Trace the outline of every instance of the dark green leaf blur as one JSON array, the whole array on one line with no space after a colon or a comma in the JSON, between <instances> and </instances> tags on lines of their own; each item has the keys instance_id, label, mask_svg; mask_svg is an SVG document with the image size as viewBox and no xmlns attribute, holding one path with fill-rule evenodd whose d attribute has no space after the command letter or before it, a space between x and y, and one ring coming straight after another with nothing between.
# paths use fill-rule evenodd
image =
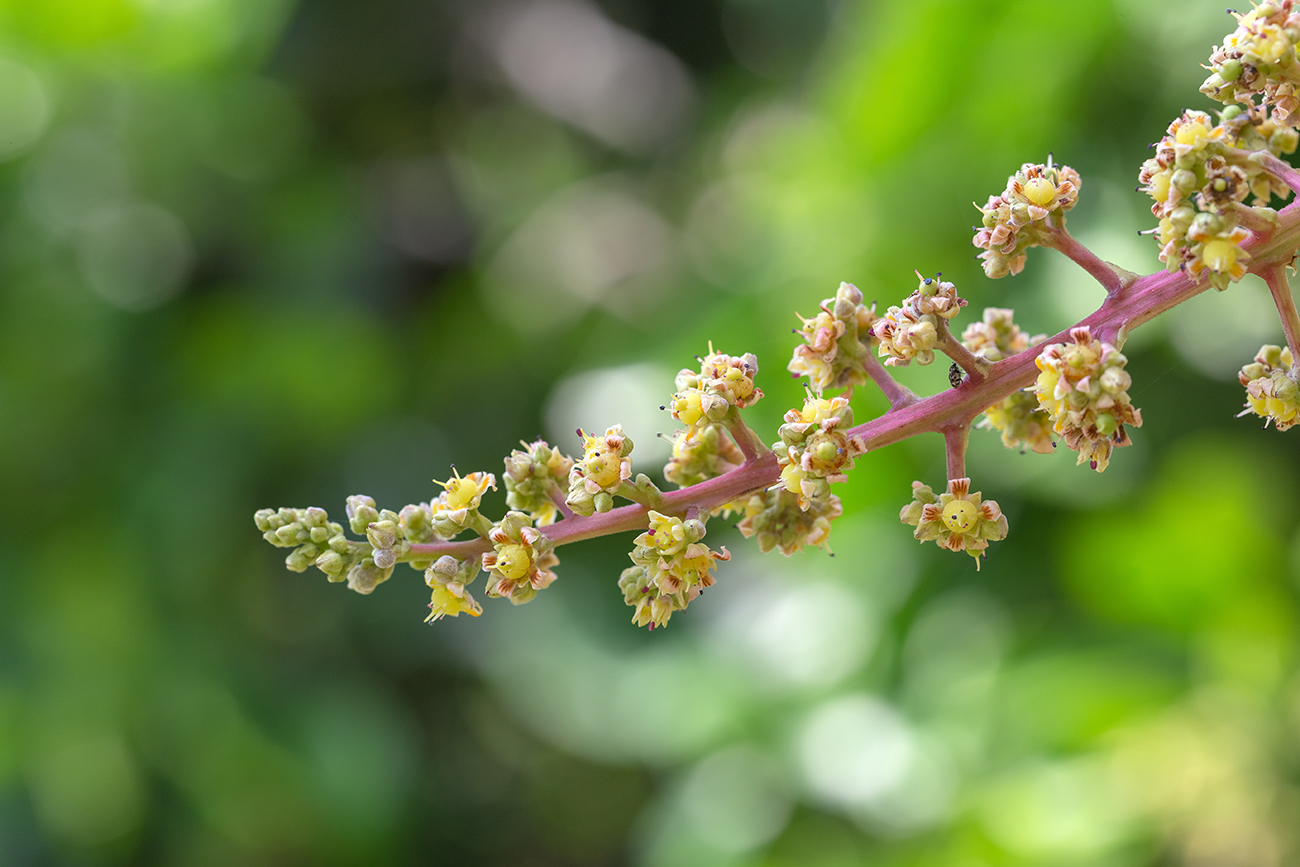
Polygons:
<instances>
[{"instance_id":1,"label":"dark green leaf blur","mask_svg":"<svg viewBox=\"0 0 1300 867\"><path fill-rule=\"evenodd\" d=\"M451 470L495 472L522 438L580 450L573 429L622 423L635 441L635 470L659 475L673 374L707 349L758 355L765 398L748 414L767 439L803 392L785 371L798 321L846 279L888 307L937 270L972 302L958 329L987 305L1013 308L1026 331L1053 333L1093 310L1103 293L1062 256L1034 249L1023 275L988 282L969 243L976 210L1024 162L1063 161L1084 177L1070 228L1102 257L1143 273L1158 268L1149 203L1132 191L1147 146L1184 107L1215 108L1197 90L1210 49L1234 24L1218 2L979 0L0 0L0 749L0 865L645 865L649 867L1157 867L1282 867L1300 862L1299 431L1276 433L1245 417L1235 370L1282 333L1260 280L1201 297L1135 333L1125 350L1145 424L1102 476L1074 465L1072 453L1019 455L976 430L967 463L975 488L1002 504L1011 532L982 563L916 541L897 519L914 479L944 484L941 438L926 435L859 458L826 554L763 555L719 519L708 539L733 551L712 589L662 631L637 630L616 586L631 535L560 548L559 580L525 607L483 598L485 615L423 624L430 591L408 567L366 598L311 571L291 574L252 524L256 508L319 505L341 520L345 496L368 493L389 509L434 497ZM946 363L898 374L918 392L946 389ZM883 413L885 401L863 388L854 403L859 421Z\"/></svg>"}]
</instances>

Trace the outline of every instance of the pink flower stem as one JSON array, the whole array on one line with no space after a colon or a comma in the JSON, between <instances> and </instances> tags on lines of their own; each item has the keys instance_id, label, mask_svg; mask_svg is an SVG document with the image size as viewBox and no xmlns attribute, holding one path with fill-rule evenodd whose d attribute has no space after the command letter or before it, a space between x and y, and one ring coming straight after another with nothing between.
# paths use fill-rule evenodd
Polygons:
<instances>
[{"instance_id":1,"label":"pink flower stem","mask_svg":"<svg viewBox=\"0 0 1300 867\"><path fill-rule=\"evenodd\" d=\"M765 453L770 453L770 449L753 429L749 427L741 417L738 409L733 406L728 411L724 418L723 423L732 439L745 457L747 463L756 460Z\"/></svg>"},{"instance_id":2,"label":"pink flower stem","mask_svg":"<svg viewBox=\"0 0 1300 867\"><path fill-rule=\"evenodd\" d=\"M896 381L876 356L869 349L862 357L862 365L868 375L890 402L892 411L911 405L917 401L916 395Z\"/></svg>"},{"instance_id":3,"label":"pink flower stem","mask_svg":"<svg viewBox=\"0 0 1300 867\"><path fill-rule=\"evenodd\" d=\"M981 382L992 365L990 362L973 354L958 340L953 336L949 328L948 321L942 317L935 316L938 337L937 348L959 365L968 374L971 384Z\"/></svg>"},{"instance_id":4,"label":"pink flower stem","mask_svg":"<svg viewBox=\"0 0 1300 867\"><path fill-rule=\"evenodd\" d=\"M1291 351L1293 361L1300 365L1300 317L1287 278L1285 265L1277 265L1260 274L1268 285L1279 314L1287 343Z\"/></svg>"},{"instance_id":5,"label":"pink flower stem","mask_svg":"<svg viewBox=\"0 0 1300 867\"><path fill-rule=\"evenodd\" d=\"M565 494L558 485L552 482L549 494L549 498L565 519L572 518L576 515L567 504L567 499Z\"/></svg>"},{"instance_id":6,"label":"pink flower stem","mask_svg":"<svg viewBox=\"0 0 1300 867\"><path fill-rule=\"evenodd\" d=\"M963 425L943 428L943 434L945 442L947 481L968 477L965 468L965 456L969 439L970 427L968 423Z\"/></svg>"},{"instance_id":7,"label":"pink flower stem","mask_svg":"<svg viewBox=\"0 0 1300 867\"><path fill-rule=\"evenodd\" d=\"M1122 293L1111 293L1096 312L1040 344L992 366L982 381L920 399L894 381L877 362L864 366L892 403L891 410L846 432L861 439L871 452L921 433L965 427L978 413L1030 384L1037 375L1035 359L1047 344L1070 342L1069 330L1080 325L1089 327L1096 338L1121 346L1129 332L1210 288L1207 280L1196 280L1184 271L1163 271L1133 279ZM682 516L695 506L702 515L722 505L768 488L779 481L780 466L776 455L768 453L747 461L743 466L708 481L664 494L662 514ZM646 506L632 504L587 517L571 517L542 529L556 545L647 528ZM1269 237L1252 239L1243 246L1252 256L1252 270L1279 286L1278 278L1267 276L1288 266L1300 245L1300 204L1292 202L1278 214L1277 231ZM471 540L413 544L407 560L433 560L445 553L462 560L491 549L487 540ZM1290 322L1289 343L1297 328L1294 312L1283 319ZM1293 174L1300 186L1300 175Z\"/></svg>"},{"instance_id":8,"label":"pink flower stem","mask_svg":"<svg viewBox=\"0 0 1300 867\"><path fill-rule=\"evenodd\" d=\"M1225 155L1230 162L1238 164L1254 164L1285 184L1294 192L1300 190L1300 172L1284 161L1265 151L1251 151L1233 148L1224 148Z\"/></svg>"},{"instance_id":9,"label":"pink flower stem","mask_svg":"<svg viewBox=\"0 0 1300 867\"><path fill-rule=\"evenodd\" d=\"M1110 297L1122 292L1133 281L1123 276L1110 264L1102 260L1084 245L1071 236L1065 228L1061 225L1043 233L1045 245L1065 255L1085 270L1104 287Z\"/></svg>"}]
</instances>

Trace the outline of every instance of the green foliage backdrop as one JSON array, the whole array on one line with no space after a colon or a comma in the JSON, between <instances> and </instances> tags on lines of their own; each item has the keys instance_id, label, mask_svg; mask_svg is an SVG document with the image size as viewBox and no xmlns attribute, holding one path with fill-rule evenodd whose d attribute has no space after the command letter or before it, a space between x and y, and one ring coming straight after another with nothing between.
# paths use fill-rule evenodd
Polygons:
<instances>
[{"instance_id":1,"label":"green foliage backdrop","mask_svg":"<svg viewBox=\"0 0 1300 867\"><path fill-rule=\"evenodd\" d=\"M1184 107L1206 108L1199 65L1232 22L1211 2L667 0L406 0L0 0L0 861L9 864L935 865L1279 865L1297 862L1297 652L1297 439L1241 418L1236 369L1281 332L1258 279L1194 301L1135 334L1126 350L1145 423L1103 476L1073 467L1073 454L1019 455L977 430L968 463L977 487L1001 503L1012 529L983 565L915 542L896 518L913 478L943 484L942 443L926 436L860 458L830 541L837 555L763 556L716 521L709 538L734 550L715 588L663 631L636 631L615 586L631 537L562 548L557 584L524 608L490 603L483 618L421 623L429 592L408 568L364 600L312 573L287 574L250 520L256 507L317 504L339 511L346 494L369 493L388 506L430 499L449 467L496 472L517 440L543 435L574 452L573 427L623 423L636 440L637 469L657 473L673 372L707 347L758 354L765 397L750 420L769 437L801 391L785 372L797 320L847 279L887 307L914 288L912 269L943 272L973 304L1014 307L1026 331L1052 333L1095 307L1103 293L1054 252L1035 250L1022 276L986 281L969 242L974 209L1021 164L1053 153L1085 179L1070 227L1102 256L1138 272L1158 268L1144 199L1130 192L1146 147ZM916 391L946 388L938 365L900 374ZM862 393L858 419L883 412L884 400Z\"/></svg>"}]
</instances>

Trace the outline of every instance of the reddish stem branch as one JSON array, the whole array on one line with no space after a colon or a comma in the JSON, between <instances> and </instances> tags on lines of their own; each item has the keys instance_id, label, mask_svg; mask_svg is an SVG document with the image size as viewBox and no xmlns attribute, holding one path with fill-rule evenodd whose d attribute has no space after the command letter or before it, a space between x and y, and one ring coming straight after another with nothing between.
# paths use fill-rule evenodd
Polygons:
<instances>
[{"instance_id":1,"label":"reddish stem branch","mask_svg":"<svg viewBox=\"0 0 1300 867\"><path fill-rule=\"evenodd\" d=\"M1300 364L1300 317L1287 278L1285 265L1278 265L1269 269L1261 274L1269 288L1280 317L1287 344L1291 350L1293 361Z\"/></svg>"},{"instance_id":2,"label":"reddish stem branch","mask_svg":"<svg viewBox=\"0 0 1300 867\"><path fill-rule=\"evenodd\" d=\"M968 477L965 468L965 456L969 439L970 427L968 423L963 425L944 428L943 433L945 444L947 481Z\"/></svg>"},{"instance_id":3,"label":"reddish stem branch","mask_svg":"<svg viewBox=\"0 0 1300 867\"><path fill-rule=\"evenodd\" d=\"M1293 166L1265 151L1251 151L1233 148L1225 148L1225 155L1230 162L1237 163L1245 163L1257 165L1270 175L1286 184L1293 192L1300 191L1300 174Z\"/></svg>"},{"instance_id":4,"label":"reddish stem branch","mask_svg":"<svg viewBox=\"0 0 1300 867\"><path fill-rule=\"evenodd\" d=\"M992 366L990 362L971 353L951 332L947 318L935 316L936 330L938 334L937 348L963 369L973 384L982 381Z\"/></svg>"},{"instance_id":5,"label":"reddish stem branch","mask_svg":"<svg viewBox=\"0 0 1300 867\"><path fill-rule=\"evenodd\" d=\"M746 459L746 463L754 461L770 450L755 431L746 424L736 408L732 407L728 411L723 423L728 433Z\"/></svg>"},{"instance_id":6,"label":"reddish stem branch","mask_svg":"<svg viewBox=\"0 0 1300 867\"><path fill-rule=\"evenodd\" d=\"M1115 268L1097 256L1085 246L1070 235L1062 226L1043 232L1044 244L1065 255L1085 270L1104 287L1109 296L1114 296L1123 291L1128 283Z\"/></svg>"},{"instance_id":7,"label":"reddish stem branch","mask_svg":"<svg viewBox=\"0 0 1300 867\"><path fill-rule=\"evenodd\" d=\"M915 403L918 399L914 393L896 381L868 346L868 351L862 358L862 365L868 375L890 402L892 411Z\"/></svg>"}]
</instances>

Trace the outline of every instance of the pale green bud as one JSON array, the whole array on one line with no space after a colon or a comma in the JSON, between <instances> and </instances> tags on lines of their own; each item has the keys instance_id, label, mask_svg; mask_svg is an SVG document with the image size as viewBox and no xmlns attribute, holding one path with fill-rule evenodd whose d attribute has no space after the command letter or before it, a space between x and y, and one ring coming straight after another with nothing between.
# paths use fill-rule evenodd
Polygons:
<instances>
[{"instance_id":1,"label":"pale green bud","mask_svg":"<svg viewBox=\"0 0 1300 867\"><path fill-rule=\"evenodd\" d=\"M344 558L340 553L331 550L322 554L316 559L315 564L321 571L332 577L341 575L345 569L347 564Z\"/></svg>"},{"instance_id":2,"label":"pale green bud","mask_svg":"<svg viewBox=\"0 0 1300 867\"><path fill-rule=\"evenodd\" d=\"M375 549L392 549L398 538L398 524L392 520L385 519L370 524L366 531L367 538Z\"/></svg>"},{"instance_id":3,"label":"pale green bud","mask_svg":"<svg viewBox=\"0 0 1300 867\"><path fill-rule=\"evenodd\" d=\"M387 580L391 576L392 568L385 569L378 566L372 558L365 558L348 572L347 579L349 588L364 595L372 593L375 588Z\"/></svg>"},{"instance_id":4,"label":"pale green bud","mask_svg":"<svg viewBox=\"0 0 1300 867\"><path fill-rule=\"evenodd\" d=\"M379 514L375 506L375 501L371 497L363 495L354 495L347 498L347 504L346 511L351 528L355 533L364 534L369 524L379 520Z\"/></svg>"}]
</instances>

